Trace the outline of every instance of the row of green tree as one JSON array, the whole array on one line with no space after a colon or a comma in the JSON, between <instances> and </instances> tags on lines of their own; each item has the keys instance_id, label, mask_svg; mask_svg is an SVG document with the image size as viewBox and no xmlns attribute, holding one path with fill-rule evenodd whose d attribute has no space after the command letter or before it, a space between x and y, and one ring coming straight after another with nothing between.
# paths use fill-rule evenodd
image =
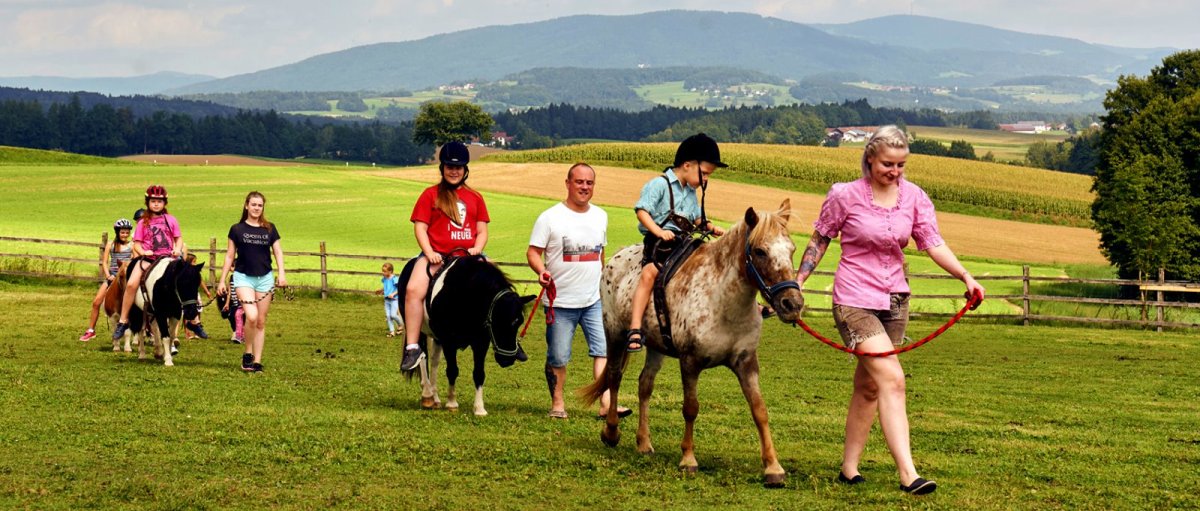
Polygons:
<instances>
[{"instance_id":1,"label":"row of green tree","mask_svg":"<svg viewBox=\"0 0 1200 511\"><path fill-rule=\"evenodd\" d=\"M832 104L738 107L712 111L696 108L683 108L660 106L645 111L631 112L614 109L558 104L516 112L502 112L494 116L498 127L517 137L521 148L541 147L566 139L605 139L630 141L655 140L681 140L690 134L704 132L725 141L816 145L825 139L824 127L892 124L934 126L961 126L994 130L998 124L988 111L947 112L931 109L911 110L873 107L865 99Z\"/></svg>"},{"instance_id":2,"label":"row of green tree","mask_svg":"<svg viewBox=\"0 0 1200 511\"><path fill-rule=\"evenodd\" d=\"M1063 141L1058 142L1038 141L1031 145L1027 151L1025 165L1041 168L1081 174L1094 175L1099 161L1099 146L1101 139L1101 131L1097 129L1087 129Z\"/></svg>"},{"instance_id":3,"label":"row of green tree","mask_svg":"<svg viewBox=\"0 0 1200 511\"><path fill-rule=\"evenodd\" d=\"M307 157L379 162L389 164L413 164L423 162L433 151L432 145L413 142L413 124L352 123L306 120L298 122L271 111L259 112L242 111L235 114L199 117L161 111L142 117L135 116L131 109L99 104L85 109L77 97L68 103L54 103L45 108L39 102L0 101L0 145L59 150L84 154L111 156L139 153L170 154L237 154L283 158Z\"/></svg>"}]
</instances>

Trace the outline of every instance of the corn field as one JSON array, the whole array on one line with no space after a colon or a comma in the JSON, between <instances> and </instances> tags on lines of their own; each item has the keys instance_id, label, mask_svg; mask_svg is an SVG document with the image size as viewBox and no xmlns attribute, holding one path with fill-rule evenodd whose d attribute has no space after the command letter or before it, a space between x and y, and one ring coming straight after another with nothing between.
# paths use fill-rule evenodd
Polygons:
<instances>
[{"instance_id":1,"label":"corn field","mask_svg":"<svg viewBox=\"0 0 1200 511\"><path fill-rule=\"evenodd\" d=\"M948 202L1047 217L1071 224L1086 224L1090 219L1091 177L1001 164L921 155L910 155L905 177L923 188L937 204ZM860 165L861 151L842 148L748 144L722 144L722 159L731 166L720 171L752 176L767 176L795 182L799 188L824 190L832 183L852 180L861 176ZM677 145L673 143L599 143L575 145L541 150L500 153L488 156L487 160L506 162L544 162L567 163L578 161L617 166L657 170L672 162Z\"/></svg>"}]
</instances>

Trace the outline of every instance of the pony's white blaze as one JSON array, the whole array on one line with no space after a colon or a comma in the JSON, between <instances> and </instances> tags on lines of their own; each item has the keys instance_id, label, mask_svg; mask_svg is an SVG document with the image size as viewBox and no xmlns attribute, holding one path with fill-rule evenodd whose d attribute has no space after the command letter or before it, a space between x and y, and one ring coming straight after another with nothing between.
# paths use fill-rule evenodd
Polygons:
<instances>
[{"instance_id":1,"label":"pony's white blaze","mask_svg":"<svg viewBox=\"0 0 1200 511\"><path fill-rule=\"evenodd\" d=\"M777 212L765 214L747 210L745 220L733 226L723 237L699 247L679 269L664 291L669 307L673 344L664 343L653 301L649 304L643 320L643 345L649 350L639 383L638 449L643 452L652 452L647 415L649 397L664 354L679 358L684 385L683 413L686 424L682 449L681 469L696 471L693 438L693 425L699 406L696 396L696 382L702 369L724 365L736 373L750 407L760 437L764 475L769 486L781 486L786 475L777 459L767 423L767 412L758 387L757 350L763 321L755 302L760 290L748 279L745 263L747 248L762 250L754 259L755 271L762 276L767 286L793 279L792 258L795 248L786 227L790 212L790 202L785 200ZM607 390L612 392L613 398L601 437L608 445L616 445L620 437L616 402L627 355L625 335L631 319L632 298L641 270L642 245L624 248L611 258L602 275L601 295L609 357L608 370L582 393L593 402ZM787 306L780 316L797 317L802 299L798 288L779 291L777 301Z\"/></svg>"}]
</instances>

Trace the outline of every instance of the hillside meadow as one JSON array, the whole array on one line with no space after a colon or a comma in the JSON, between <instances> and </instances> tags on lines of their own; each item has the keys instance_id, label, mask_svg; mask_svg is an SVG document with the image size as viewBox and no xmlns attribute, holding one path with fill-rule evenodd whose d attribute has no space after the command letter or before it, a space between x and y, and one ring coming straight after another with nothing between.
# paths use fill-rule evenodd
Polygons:
<instances>
[{"instance_id":1,"label":"hillside meadow","mask_svg":"<svg viewBox=\"0 0 1200 511\"><path fill-rule=\"evenodd\" d=\"M0 236L96 241L117 217L129 218L140 205L145 182L166 185L171 197L168 209L179 218L185 242L194 248L206 249L214 237L219 251L216 263L220 271L228 226L238 220L246 191L259 190L267 196L267 216L278 224L286 251L315 252L324 240L327 251L337 254L363 254L409 257L418 252L408 217L417 195L433 180L427 167L394 172L314 166L281 167L152 165L120 163L52 166L17 164L0 165ZM524 263L530 228L539 213L554 204L563 193L561 181L537 180L538 185L526 188L524 196L486 191L491 218L487 254L496 261ZM609 253L641 240L627 205L601 204L610 216ZM94 259L95 249L5 241L0 243L0 253L30 253ZM29 267L22 260L0 259L5 267L24 270L66 272L78 275L94 275L94 265L75 263L46 263ZM1021 269L1018 261L973 260L970 267L978 275L1020 275ZM329 280L331 287L370 290L379 285L377 277L333 275ZM329 257L330 269L378 272L381 262ZM949 281L916 281L913 289L924 294L955 294L960 284ZM916 311L952 312L962 305L960 300L936 300L913 305ZM942 272L926 257L915 254L908 259L913 274ZM1038 276L1066 276L1063 265L1033 264L1032 273ZM320 267L316 257L288 257L288 268L311 270ZM292 284L314 286L319 284L318 274L294 272L288 277ZM998 300L984 304L987 313L1011 313L1014 305ZM993 293L1012 294L1019 291L1018 281L995 283ZM834 244L820 268L831 272L836 266L838 251ZM813 289L829 289L830 277L815 276L808 284ZM527 280L532 276L523 267L507 267L513 279ZM828 306L828 298L814 295L809 300L814 307ZM732 223L744 205L725 218L714 216L719 222ZM802 248L808 240L798 234L793 241ZM753 205L773 208L778 202ZM498 172L503 170L493 169L479 175ZM523 285L523 292L536 291Z\"/></svg>"},{"instance_id":2,"label":"hillside meadow","mask_svg":"<svg viewBox=\"0 0 1200 511\"><path fill-rule=\"evenodd\" d=\"M923 188L943 211L1058 225L1090 227L1091 177L1002 164L918 155L910 155L906 169L906 177ZM861 176L860 163L861 151L837 148L751 144L722 144L722 159L731 166L721 170L722 178L824 195L831 183L853 180ZM546 162L567 163L585 161L623 167L657 169L672 161L677 143L601 143L573 145L550 149L501 153L487 156L487 161L508 162Z\"/></svg>"}]
</instances>

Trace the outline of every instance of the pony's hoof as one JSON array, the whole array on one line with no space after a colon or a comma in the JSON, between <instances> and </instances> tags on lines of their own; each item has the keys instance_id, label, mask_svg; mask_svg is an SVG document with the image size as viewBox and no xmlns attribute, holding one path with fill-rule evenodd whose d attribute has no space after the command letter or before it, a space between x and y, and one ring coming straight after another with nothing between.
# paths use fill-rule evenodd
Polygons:
<instances>
[{"instance_id":1,"label":"pony's hoof","mask_svg":"<svg viewBox=\"0 0 1200 511\"><path fill-rule=\"evenodd\" d=\"M780 488L784 487L786 479L786 474L782 473L778 474L765 474L764 487L769 488Z\"/></svg>"},{"instance_id":2,"label":"pony's hoof","mask_svg":"<svg viewBox=\"0 0 1200 511\"><path fill-rule=\"evenodd\" d=\"M600 435L602 442L609 447L615 447L618 445L620 438L620 432L615 432L609 435L606 431L602 431Z\"/></svg>"},{"instance_id":3,"label":"pony's hoof","mask_svg":"<svg viewBox=\"0 0 1200 511\"><path fill-rule=\"evenodd\" d=\"M436 409L438 406L437 402L432 398L427 398L423 397L421 400L421 408L428 410Z\"/></svg>"},{"instance_id":4,"label":"pony's hoof","mask_svg":"<svg viewBox=\"0 0 1200 511\"><path fill-rule=\"evenodd\" d=\"M449 412L458 412L460 407L456 404L449 404L444 408Z\"/></svg>"},{"instance_id":5,"label":"pony's hoof","mask_svg":"<svg viewBox=\"0 0 1200 511\"><path fill-rule=\"evenodd\" d=\"M485 410L476 410L473 414L477 417L483 417L488 415L488 412Z\"/></svg>"},{"instance_id":6,"label":"pony's hoof","mask_svg":"<svg viewBox=\"0 0 1200 511\"><path fill-rule=\"evenodd\" d=\"M646 455L650 455L656 453L652 445L648 443L644 445L640 445L637 447L637 451L642 454Z\"/></svg>"},{"instance_id":7,"label":"pony's hoof","mask_svg":"<svg viewBox=\"0 0 1200 511\"><path fill-rule=\"evenodd\" d=\"M680 465L680 469L684 474L689 476L694 475L698 472L698 466L694 465Z\"/></svg>"},{"instance_id":8,"label":"pony's hoof","mask_svg":"<svg viewBox=\"0 0 1200 511\"><path fill-rule=\"evenodd\" d=\"M165 364L164 362L164 367L172 367L175 365L171 362L166 362Z\"/></svg>"}]
</instances>

